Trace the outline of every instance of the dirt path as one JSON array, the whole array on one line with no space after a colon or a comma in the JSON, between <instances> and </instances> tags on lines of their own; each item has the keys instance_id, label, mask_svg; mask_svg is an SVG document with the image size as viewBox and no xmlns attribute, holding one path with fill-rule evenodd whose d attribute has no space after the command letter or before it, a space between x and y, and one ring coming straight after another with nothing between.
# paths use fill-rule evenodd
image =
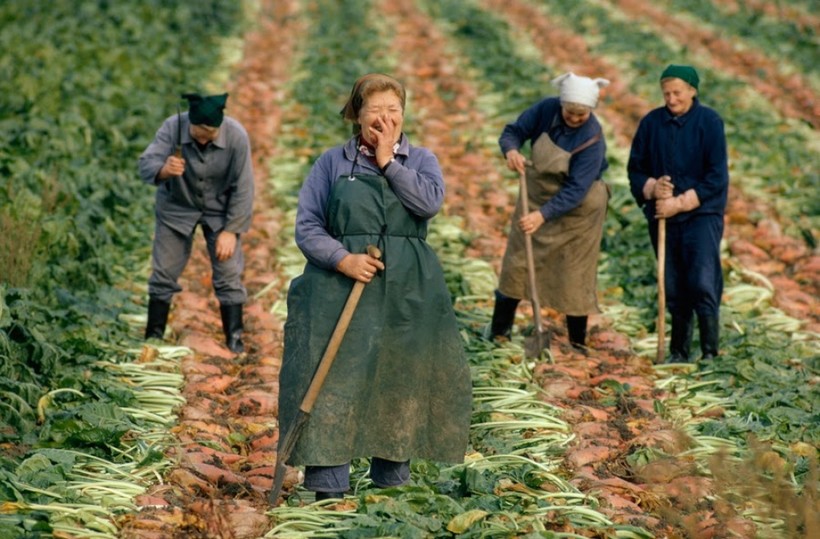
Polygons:
<instances>
[{"instance_id":1,"label":"dirt path","mask_svg":"<svg viewBox=\"0 0 820 539\"><path fill-rule=\"evenodd\" d=\"M244 55L235 72L227 113L241 120L252 140L257 192L253 225L243 241L246 257L245 283L251 296L245 310L245 342L248 353L236 358L226 349L203 242L199 244L181 280L184 291L175 300L169 324L178 342L195 352L182 363L187 404L180 413L179 426L174 429L179 444L170 454L178 463L165 479L136 501L146 508L123 524L122 538L192 539L201 538L247 539L261 537L271 526L265 512L268 507L266 496L270 489L278 434L274 420L277 412L278 374L281 362L282 326L269 312L273 298L254 298L255 294L279 279L273 258L281 220L267 190L268 166L281 120L280 91L289 75L289 59L300 33L296 0L264 0L258 13L256 29L245 37Z\"/></svg>"},{"instance_id":2,"label":"dirt path","mask_svg":"<svg viewBox=\"0 0 820 539\"><path fill-rule=\"evenodd\" d=\"M724 39L712 30L689 23L669 11L658 6L649 0L617 0L617 5L623 13L638 21L647 21L680 43L685 45L694 53L707 53L709 60L715 69L729 74L751 85L756 91L770 100L783 115L805 121L815 129L820 128L820 100L807 81L802 75L795 73L783 73L777 60L757 50L737 47L732 41Z\"/></svg>"},{"instance_id":3,"label":"dirt path","mask_svg":"<svg viewBox=\"0 0 820 539\"><path fill-rule=\"evenodd\" d=\"M282 121L282 92L297 43L303 34L298 0L262 0L255 29L245 37L244 58L236 68L228 112L244 124L252 138L257 186L257 201L252 231L243 239L247 262L246 281L251 297L246 310L246 355L235 358L224 349L217 304L211 288L208 263L200 247L184 274L184 292L176 299L170 324L175 340L195 351L183 361L188 402L174 431L179 443L172 453L178 463L162 483L136 501L146 508L123 523L122 538L257 538L270 528L266 496L271 484L278 431L274 422L282 344L282 323L269 313L276 296L254 297L271 284L278 294L284 284L273 257L281 220L266 188L269 162ZM597 351L594 358L571 352L558 313L549 313L548 321L558 336L553 346L557 364L539 366L534 374L547 393L547 401L564 409L578 439L567 455L567 466L577 487L602 501L603 510L615 521L633 523L661 533L698 530L706 534L723 525L744 532L748 522L724 519L720 522L697 502L713 491L711 483L684 462L672 459L638 477L625 461L637 449L657 447L674 454L689 442L654 413L653 401L664 397L653 388L654 375L647 361L630 355L628 339L610 330L602 317L593 318L590 342ZM503 233L513 202L500 186L504 179L502 157L492 150L475 150L469 143L473 129L487 121L474 105L478 89L447 52L449 45L433 23L409 2L378 1L374 9L389 19L394 29L393 49L402 53L396 75L410 86L424 144L436 151L448 182L447 212L461 216L476 238L467 254L499 263L506 239ZM544 16L514 0L485 0L484 4L507 17L517 28L530 32L550 64L612 79L609 91L613 105L606 113L620 144L627 144L639 118L652 106L631 95L614 67L589 54L582 39L553 26ZM767 275L787 274L787 281L778 291L778 299L802 271L816 276L819 262L796 247L781 255L770 254L788 244L771 221L730 222L730 246L742 262ZM733 191L732 207L771 213ZM612 401L607 379L630 384L630 392ZM795 298L794 312L817 313L815 298ZM767 253L757 244L769 241L773 247ZM289 476L286 487L298 478Z\"/></svg>"},{"instance_id":4,"label":"dirt path","mask_svg":"<svg viewBox=\"0 0 820 539\"><path fill-rule=\"evenodd\" d=\"M769 0L711 0L718 6L722 6L729 13L736 13L742 10L761 13L774 19L789 22L804 30L810 30L815 35L820 34L820 17L815 13L810 13L797 6L789 5L785 2L772 2Z\"/></svg>"}]
</instances>

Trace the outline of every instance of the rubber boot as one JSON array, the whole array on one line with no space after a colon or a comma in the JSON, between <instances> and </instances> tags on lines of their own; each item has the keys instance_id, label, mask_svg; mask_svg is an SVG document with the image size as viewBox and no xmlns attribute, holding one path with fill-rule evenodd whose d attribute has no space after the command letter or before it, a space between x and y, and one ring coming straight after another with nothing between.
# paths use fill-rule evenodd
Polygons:
<instances>
[{"instance_id":1,"label":"rubber boot","mask_svg":"<svg viewBox=\"0 0 820 539\"><path fill-rule=\"evenodd\" d=\"M719 318L716 316L698 316L698 320L702 357L703 360L707 360L712 359L718 355L719 331Z\"/></svg>"},{"instance_id":2,"label":"rubber boot","mask_svg":"<svg viewBox=\"0 0 820 539\"><path fill-rule=\"evenodd\" d=\"M489 340L493 340L497 337L502 337L507 339L511 338L511 332L517 308L520 300L508 297L496 290L495 293L495 302L491 324L485 329L484 337Z\"/></svg>"},{"instance_id":3,"label":"rubber boot","mask_svg":"<svg viewBox=\"0 0 820 539\"><path fill-rule=\"evenodd\" d=\"M145 339L163 339L169 313L170 309L170 303L154 298L149 298L148 311L148 316L145 333Z\"/></svg>"},{"instance_id":4,"label":"rubber boot","mask_svg":"<svg viewBox=\"0 0 820 539\"><path fill-rule=\"evenodd\" d=\"M243 325L243 304L237 304L233 305L221 305L220 310L222 319L223 329L226 339L227 348L232 352L238 354L244 352L244 345L242 341Z\"/></svg>"},{"instance_id":5,"label":"rubber boot","mask_svg":"<svg viewBox=\"0 0 820 539\"><path fill-rule=\"evenodd\" d=\"M693 333L693 319L691 314L685 315L673 314L671 324L670 355L666 362L669 363L688 363L690 360L690 346Z\"/></svg>"},{"instance_id":6,"label":"rubber boot","mask_svg":"<svg viewBox=\"0 0 820 539\"><path fill-rule=\"evenodd\" d=\"M588 316L574 316L566 315L566 321L570 344L575 349L585 353L587 353L586 340Z\"/></svg>"}]
</instances>

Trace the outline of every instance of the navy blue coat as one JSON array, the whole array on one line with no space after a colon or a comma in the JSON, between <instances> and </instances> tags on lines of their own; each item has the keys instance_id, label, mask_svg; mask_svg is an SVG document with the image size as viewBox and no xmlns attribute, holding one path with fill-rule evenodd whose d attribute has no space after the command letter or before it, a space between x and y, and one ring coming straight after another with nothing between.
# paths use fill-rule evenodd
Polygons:
<instances>
[{"instance_id":1,"label":"navy blue coat","mask_svg":"<svg viewBox=\"0 0 820 539\"><path fill-rule=\"evenodd\" d=\"M675 118L665 106L653 110L642 119L633 141L627 168L632 195L650 220L654 220L655 212L654 201L644 199L643 188L648 179L669 175L675 187L674 196L679 195L690 189L694 189L701 203L700 207L690 212L683 212L670 218L669 222L681 222L698 215L723 215L726 209L729 182L727 148L723 121L713 109L701 105L696 97L689 112Z\"/></svg>"}]
</instances>

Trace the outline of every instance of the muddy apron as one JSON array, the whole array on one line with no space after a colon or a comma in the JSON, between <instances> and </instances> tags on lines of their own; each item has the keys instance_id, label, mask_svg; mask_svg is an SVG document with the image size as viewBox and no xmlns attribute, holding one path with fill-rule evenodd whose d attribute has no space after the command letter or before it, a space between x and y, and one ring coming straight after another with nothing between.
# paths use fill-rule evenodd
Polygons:
<instances>
[{"instance_id":1,"label":"muddy apron","mask_svg":"<svg viewBox=\"0 0 820 539\"><path fill-rule=\"evenodd\" d=\"M381 175L357 175L338 179L331 191L328 208L328 229L351 253L363 253L369 243L381 248L386 269L367 284L335 360L289 463L293 465L340 465L358 457L378 457L394 461L423 458L444 462L461 463L467 446L471 411L471 378L450 297L438 259L426 241L427 222L408 213ZM295 417L304 394L325 349L354 281L337 271L328 271L308 263L303 274L292 281L289 291L279 406L280 432L286 432Z\"/></svg>"},{"instance_id":2,"label":"muddy apron","mask_svg":"<svg viewBox=\"0 0 820 539\"><path fill-rule=\"evenodd\" d=\"M609 195L605 181L595 180L579 206L556 219L546 221L532 236L532 240L537 280L536 285L541 305L572 316L582 316L600 312L597 300L597 267L604 222ZM566 151L554 144L547 134L543 133L532 146L532 164L525 167L529 201L527 213L536 210L558 193L569 171L569 163L571 156L599 140L597 136L571 151ZM519 197L513 217L499 281L499 291L509 297L521 299L530 298L526 258L523 233L516 224L523 214L522 201Z\"/></svg>"}]
</instances>

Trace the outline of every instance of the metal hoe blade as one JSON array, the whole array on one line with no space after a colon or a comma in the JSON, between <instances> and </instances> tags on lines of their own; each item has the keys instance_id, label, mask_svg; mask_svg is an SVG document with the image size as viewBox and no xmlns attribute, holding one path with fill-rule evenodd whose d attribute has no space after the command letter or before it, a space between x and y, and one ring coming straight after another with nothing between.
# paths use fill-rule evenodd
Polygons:
<instances>
[{"instance_id":1,"label":"metal hoe blade","mask_svg":"<svg viewBox=\"0 0 820 539\"><path fill-rule=\"evenodd\" d=\"M529 358L541 358L544 350L549 349L550 345L550 336L548 332L540 331L536 327L533 335L527 336L525 337L524 346L525 355Z\"/></svg>"},{"instance_id":2,"label":"metal hoe blade","mask_svg":"<svg viewBox=\"0 0 820 539\"><path fill-rule=\"evenodd\" d=\"M283 485L286 468L286 463L292 453L304 427L309 419L309 414L300 410L294 423L280 444L276 460L276 464L272 489L269 494L268 500L271 505L276 505L280 493Z\"/></svg>"}]
</instances>

